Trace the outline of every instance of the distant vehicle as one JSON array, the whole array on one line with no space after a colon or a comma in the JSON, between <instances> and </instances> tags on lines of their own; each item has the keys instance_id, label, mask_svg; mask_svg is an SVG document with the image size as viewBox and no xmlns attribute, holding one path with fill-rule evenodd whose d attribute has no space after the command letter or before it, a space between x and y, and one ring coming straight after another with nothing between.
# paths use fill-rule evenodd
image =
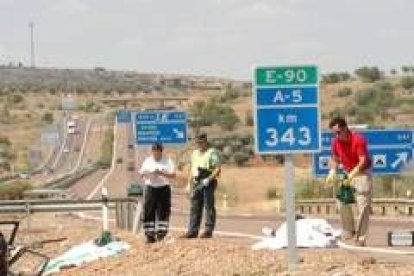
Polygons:
<instances>
[{"instance_id":1,"label":"distant vehicle","mask_svg":"<svg viewBox=\"0 0 414 276\"><path fill-rule=\"evenodd\" d=\"M26 172L22 172L18 174L19 176L19 178L24 179L29 179L30 178L30 174Z\"/></svg>"},{"instance_id":2,"label":"distant vehicle","mask_svg":"<svg viewBox=\"0 0 414 276\"><path fill-rule=\"evenodd\" d=\"M76 132L76 122L73 120L71 120L67 122L67 133L70 134L75 134Z\"/></svg>"},{"instance_id":3,"label":"distant vehicle","mask_svg":"<svg viewBox=\"0 0 414 276\"><path fill-rule=\"evenodd\" d=\"M128 144L128 149L133 149L134 147L134 145L132 144Z\"/></svg>"},{"instance_id":4,"label":"distant vehicle","mask_svg":"<svg viewBox=\"0 0 414 276\"><path fill-rule=\"evenodd\" d=\"M66 146L63 151L63 153L68 153L69 151L69 150Z\"/></svg>"}]
</instances>

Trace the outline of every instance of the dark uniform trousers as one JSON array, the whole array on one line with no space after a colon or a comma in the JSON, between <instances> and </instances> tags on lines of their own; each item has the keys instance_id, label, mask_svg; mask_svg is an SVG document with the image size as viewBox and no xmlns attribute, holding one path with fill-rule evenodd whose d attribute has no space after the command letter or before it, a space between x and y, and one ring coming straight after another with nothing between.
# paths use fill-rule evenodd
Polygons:
<instances>
[{"instance_id":1,"label":"dark uniform trousers","mask_svg":"<svg viewBox=\"0 0 414 276\"><path fill-rule=\"evenodd\" d=\"M203 205L205 210L205 232L211 233L214 231L216 220L216 216L215 199L214 195L217 185L217 180L213 178L207 187L204 186L200 183L196 183L193 189L191 200L190 219L189 225L188 229L190 234L198 234L202 217Z\"/></svg>"},{"instance_id":2,"label":"dark uniform trousers","mask_svg":"<svg viewBox=\"0 0 414 276\"><path fill-rule=\"evenodd\" d=\"M156 238L161 239L167 235L169 226L169 221L171 210L171 189L169 185L159 187L145 186L144 201L143 226L146 237L147 236Z\"/></svg>"}]
</instances>

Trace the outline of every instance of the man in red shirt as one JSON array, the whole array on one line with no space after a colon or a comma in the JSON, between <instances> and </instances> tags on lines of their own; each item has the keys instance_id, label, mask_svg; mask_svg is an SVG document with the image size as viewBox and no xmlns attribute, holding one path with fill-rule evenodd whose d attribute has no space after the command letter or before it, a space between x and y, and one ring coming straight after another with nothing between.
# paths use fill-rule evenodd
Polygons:
<instances>
[{"instance_id":1,"label":"man in red shirt","mask_svg":"<svg viewBox=\"0 0 414 276\"><path fill-rule=\"evenodd\" d=\"M351 205L342 203L338 201L339 212L342 224L343 232L342 238L346 240L354 238L357 246L365 246L370 212L370 207L372 195L372 177L370 173L371 164L371 160L368 153L366 138L360 134L350 131L344 118L340 117L336 117L330 121L329 128L334 132L335 136L332 142L332 147L331 168L326 181L329 185L337 180L337 170L340 163L348 175L345 184L355 187L355 196L359 214L355 229L353 215Z\"/></svg>"}]
</instances>

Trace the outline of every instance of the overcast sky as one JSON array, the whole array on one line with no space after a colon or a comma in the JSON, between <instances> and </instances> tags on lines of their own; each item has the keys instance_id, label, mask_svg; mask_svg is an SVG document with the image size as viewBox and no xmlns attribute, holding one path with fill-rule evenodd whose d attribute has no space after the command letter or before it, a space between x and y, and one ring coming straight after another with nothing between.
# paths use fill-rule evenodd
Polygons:
<instances>
[{"instance_id":1,"label":"overcast sky","mask_svg":"<svg viewBox=\"0 0 414 276\"><path fill-rule=\"evenodd\" d=\"M37 66L73 68L90 68L101 66L111 69L132 70L143 72L176 73L216 76L250 80L252 64L318 64L323 72L342 71L352 71L362 65L377 65L386 70L414 63L414 1L408 0L174 0L0 0L0 63L22 61L26 64L30 64L29 21L35 22L36 54Z\"/></svg>"}]
</instances>

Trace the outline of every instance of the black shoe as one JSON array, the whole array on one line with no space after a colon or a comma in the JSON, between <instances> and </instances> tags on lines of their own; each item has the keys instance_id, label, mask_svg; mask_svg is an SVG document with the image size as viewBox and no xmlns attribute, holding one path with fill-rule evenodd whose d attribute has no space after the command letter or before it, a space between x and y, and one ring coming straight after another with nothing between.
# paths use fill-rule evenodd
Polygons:
<instances>
[{"instance_id":1,"label":"black shoe","mask_svg":"<svg viewBox=\"0 0 414 276\"><path fill-rule=\"evenodd\" d=\"M146 236L146 244L149 244L157 242L156 241L155 237L151 236Z\"/></svg>"},{"instance_id":2,"label":"black shoe","mask_svg":"<svg viewBox=\"0 0 414 276\"><path fill-rule=\"evenodd\" d=\"M192 233L188 232L184 234L179 237L179 238L184 239L192 239L197 238L198 234L197 236L197 233Z\"/></svg>"},{"instance_id":3,"label":"black shoe","mask_svg":"<svg viewBox=\"0 0 414 276\"><path fill-rule=\"evenodd\" d=\"M201 234L200 237L201 238L212 238L213 235L212 232L205 232Z\"/></svg>"}]
</instances>

